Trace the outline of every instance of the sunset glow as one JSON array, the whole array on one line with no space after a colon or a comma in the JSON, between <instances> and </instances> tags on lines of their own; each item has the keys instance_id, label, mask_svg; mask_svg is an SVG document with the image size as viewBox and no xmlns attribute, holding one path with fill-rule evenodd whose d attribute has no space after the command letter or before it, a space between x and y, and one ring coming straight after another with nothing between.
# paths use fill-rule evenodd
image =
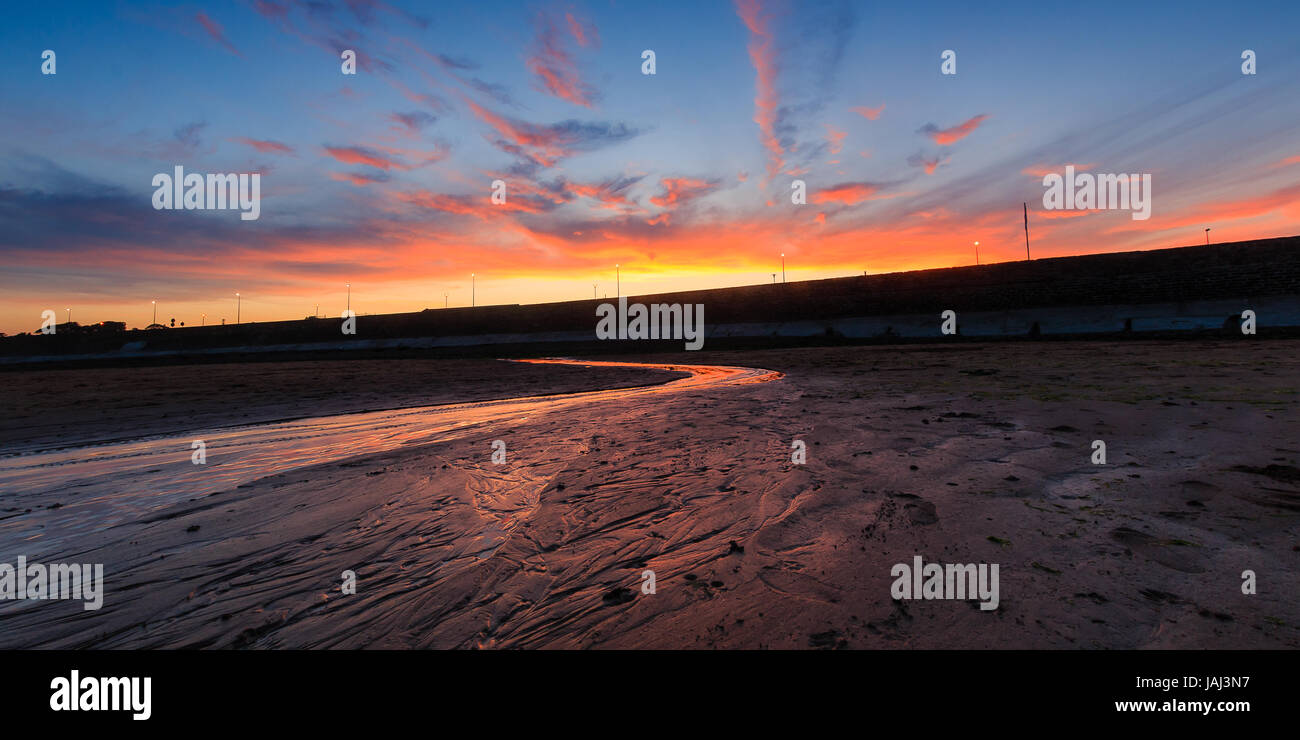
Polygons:
<instances>
[{"instance_id":1,"label":"sunset glow","mask_svg":"<svg viewBox=\"0 0 1300 740\"><path fill-rule=\"evenodd\" d=\"M564 8L512 3L465 6L446 14L415 4L311 5L290 0L258 0L197 9L162 5L155 12L100 3L5 11L1 133L9 145L0 160L0 332L35 330L43 309L69 306L83 324L110 319L144 327L157 299L159 322L234 322L239 290L243 321L285 320L343 311L346 282L357 313L400 312L470 304L473 272L477 305L575 300L613 293L618 263L623 295L770 282L785 253L790 280L970 264L976 239L982 264L1024 257L1022 204L1027 204L1035 258L1155 248L1221 241L1288 235L1300 231L1300 132L1286 122L1300 119L1296 56L1285 25L1211 4L1178 14L1117 4L1115 14L1024 6L995 17L958 3L927 11L866 8L857 3L577 3ZM232 211L157 211L150 206L151 177L181 164L188 171L261 173L261 218L244 222ZM1042 178L1071 164L1079 171L1152 173L1154 197L1151 219L1135 222L1123 211L1044 211ZM1269 75L1245 76L1237 68L1245 37ZM957 50L958 75L940 75L940 52ZM40 53L58 51L58 75L40 75ZM340 73L341 50L356 50L357 75ZM642 74L642 50L656 52L656 74ZM806 182L807 204L790 200L795 179ZM492 203L493 181L505 182L505 202ZM1063 47L1060 30L1089 43Z\"/></svg>"}]
</instances>

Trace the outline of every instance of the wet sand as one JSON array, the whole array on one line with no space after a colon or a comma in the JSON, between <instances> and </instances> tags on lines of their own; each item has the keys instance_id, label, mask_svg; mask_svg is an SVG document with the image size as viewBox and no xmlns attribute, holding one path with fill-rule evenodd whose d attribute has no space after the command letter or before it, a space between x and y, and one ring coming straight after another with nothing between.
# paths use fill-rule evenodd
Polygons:
<instances>
[{"instance_id":1,"label":"wet sand","mask_svg":"<svg viewBox=\"0 0 1300 740\"><path fill-rule=\"evenodd\" d=\"M0 602L0 647L77 647L1046 648L1247 648L1300 647L1300 415L1296 415L1299 348L1294 342L1081 342L830 348L655 356L648 361L758 367L785 374L762 382L699 385L636 399L605 397L469 428L455 438L295 468L75 538L56 553L68 561L105 563L107 595L99 613L68 602ZM890 568L918 555L928 562L1000 564L1000 606L981 612L974 601L893 601ZM4 516L33 516L76 493L4 494ZM255 382L237 413L274 415L282 398L258 400ZM508 443L507 464L490 463L494 438ZM1107 442L1107 466L1089 462L1096 438ZM791 464L793 439L807 442L807 464ZM1242 594L1242 570L1257 573L1258 594ZM341 594L340 574L356 571L357 593ZM643 570L655 571L657 593L641 592Z\"/></svg>"}]
</instances>

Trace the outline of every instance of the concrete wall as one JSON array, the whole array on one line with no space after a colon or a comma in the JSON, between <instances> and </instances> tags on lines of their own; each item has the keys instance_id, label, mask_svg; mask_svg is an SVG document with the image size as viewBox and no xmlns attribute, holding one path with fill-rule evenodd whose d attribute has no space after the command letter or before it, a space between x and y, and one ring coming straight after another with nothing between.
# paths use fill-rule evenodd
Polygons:
<instances>
[{"instance_id":1,"label":"concrete wall","mask_svg":"<svg viewBox=\"0 0 1300 740\"><path fill-rule=\"evenodd\" d=\"M891 336L906 338L939 337L940 311L954 309L962 336L1025 336L1036 321L1043 336L1122 331L1128 326L1133 332L1217 329L1245 309L1255 310L1260 328L1300 327L1300 236L1247 242L1063 258L631 297L632 302L705 304L706 337L716 339L836 336L861 339ZM533 305L506 305L357 317L357 336L342 336L339 318L93 334L0 338L0 362L69 359L102 355L209 354L260 349L264 351L457 347L508 344L594 342L595 309L604 299Z\"/></svg>"}]
</instances>

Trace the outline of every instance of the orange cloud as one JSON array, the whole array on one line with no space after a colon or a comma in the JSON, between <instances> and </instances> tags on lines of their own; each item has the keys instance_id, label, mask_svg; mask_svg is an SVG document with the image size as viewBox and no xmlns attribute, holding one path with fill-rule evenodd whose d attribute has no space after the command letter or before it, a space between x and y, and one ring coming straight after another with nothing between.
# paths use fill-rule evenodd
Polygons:
<instances>
[{"instance_id":1,"label":"orange cloud","mask_svg":"<svg viewBox=\"0 0 1300 740\"><path fill-rule=\"evenodd\" d=\"M393 160L373 150L362 147L340 147L324 146L325 151L337 160L347 164L360 164L386 170L396 167L397 163Z\"/></svg>"},{"instance_id":2,"label":"orange cloud","mask_svg":"<svg viewBox=\"0 0 1300 740\"><path fill-rule=\"evenodd\" d=\"M855 183L844 183L820 190L812 195L812 203L839 203L845 205L853 205L869 199L878 192L879 187L870 183L859 182Z\"/></svg>"},{"instance_id":3,"label":"orange cloud","mask_svg":"<svg viewBox=\"0 0 1300 740\"><path fill-rule=\"evenodd\" d=\"M665 208L673 208L685 203L703 196L717 189L720 183L714 181L710 181L688 178L663 178L660 182L665 191L661 195L650 197L650 204Z\"/></svg>"},{"instance_id":4,"label":"orange cloud","mask_svg":"<svg viewBox=\"0 0 1300 740\"><path fill-rule=\"evenodd\" d=\"M985 114L980 114L958 125L945 129L940 129L932 123L925 126L918 130L918 133L922 133L928 136L939 146L948 146L964 138L974 131L989 116Z\"/></svg>"}]
</instances>

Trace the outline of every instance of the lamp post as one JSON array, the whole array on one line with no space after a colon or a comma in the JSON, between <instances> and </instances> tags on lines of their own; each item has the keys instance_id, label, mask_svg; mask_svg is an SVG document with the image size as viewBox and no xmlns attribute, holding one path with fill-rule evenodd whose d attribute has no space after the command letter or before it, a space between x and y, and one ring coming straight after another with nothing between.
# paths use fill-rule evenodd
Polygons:
<instances>
[{"instance_id":1,"label":"lamp post","mask_svg":"<svg viewBox=\"0 0 1300 740\"><path fill-rule=\"evenodd\" d=\"M206 314L204 313L202 314L201 315L201 326L205 326L206 324Z\"/></svg>"},{"instance_id":2,"label":"lamp post","mask_svg":"<svg viewBox=\"0 0 1300 740\"><path fill-rule=\"evenodd\" d=\"M240 314L242 303L241 293L236 292L237 300L237 317L236 324L240 324Z\"/></svg>"},{"instance_id":3,"label":"lamp post","mask_svg":"<svg viewBox=\"0 0 1300 740\"><path fill-rule=\"evenodd\" d=\"M782 277L782 281L783 285L786 281L785 257L784 253L781 253L782 267L781 273Z\"/></svg>"},{"instance_id":4,"label":"lamp post","mask_svg":"<svg viewBox=\"0 0 1300 740\"><path fill-rule=\"evenodd\" d=\"M156 324L156 300L151 301L153 308L153 318L151 322L152 324Z\"/></svg>"},{"instance_id":5,"label":"lamp post","mask_svg":"<svg viewBox=\"0 0 1300 740\"><path fill-rule=\"evenodd\" d=\"M1206 244L1208 247L1209 241L1209 233L1211 230L1211 228L1205 228L1204 231L1205 231L1206 239Z\"/></svg>"},{"instance_id":6,"label":"lamp post","mask_svg":"<svg viewBox=\"0 0 1300 740\"><path fill-rule=\"evenodd\" d=\"M350 283L346 283L347 293L347 304L346 308L350 311Z\"/></svg>"},{"instance_id":7,"label":"lamp post","mask_svg":"<svg viewBox=\"0 0 1300 740\"><path fill-rule=\"evenodd\" d=\"M773 280L773 284L776 284L776 273L774 273L772 274Z\"/></svg>"},{"instance_id":8,"label":"lamp post","mask_svg":"<svg viewBox=\"0 0 1300 740\"><path fill-rule=\"evenodd\" d=\"M979 241L974 242L976 262L977 266L980 264L979 257L979 252L978 248L979 246Z\"/></svg>"},{"instance_id":9,"label":"lamp post","mask_svg":"<svg viewBox=\"0 0 1300 740\"><path fill-rule=\"evenodd\" d=\"M448 293L444 292L444 309L448 308Z\"/></svg>"},{"instance_id":10,"label":"lamp post","mask_svg":"<svg viewBox=\"0 0 1300 740\"><path fill-rule=\"evenodd\" d=\"M471 276L472 280L472 300L471 305L472 307L476 306L476 274L472 272Z\"/></svg>"},{"instance_id":11,"label":"lamp post","mask_svg":"<svg viewBox=\"0 0 1300 740\"><path fill-rule=\"evenodd\" d=\"M67 310L67 323L70 324L70 316L71 308L69 307L65 310Z\"/></svg>"}]
</instances>

